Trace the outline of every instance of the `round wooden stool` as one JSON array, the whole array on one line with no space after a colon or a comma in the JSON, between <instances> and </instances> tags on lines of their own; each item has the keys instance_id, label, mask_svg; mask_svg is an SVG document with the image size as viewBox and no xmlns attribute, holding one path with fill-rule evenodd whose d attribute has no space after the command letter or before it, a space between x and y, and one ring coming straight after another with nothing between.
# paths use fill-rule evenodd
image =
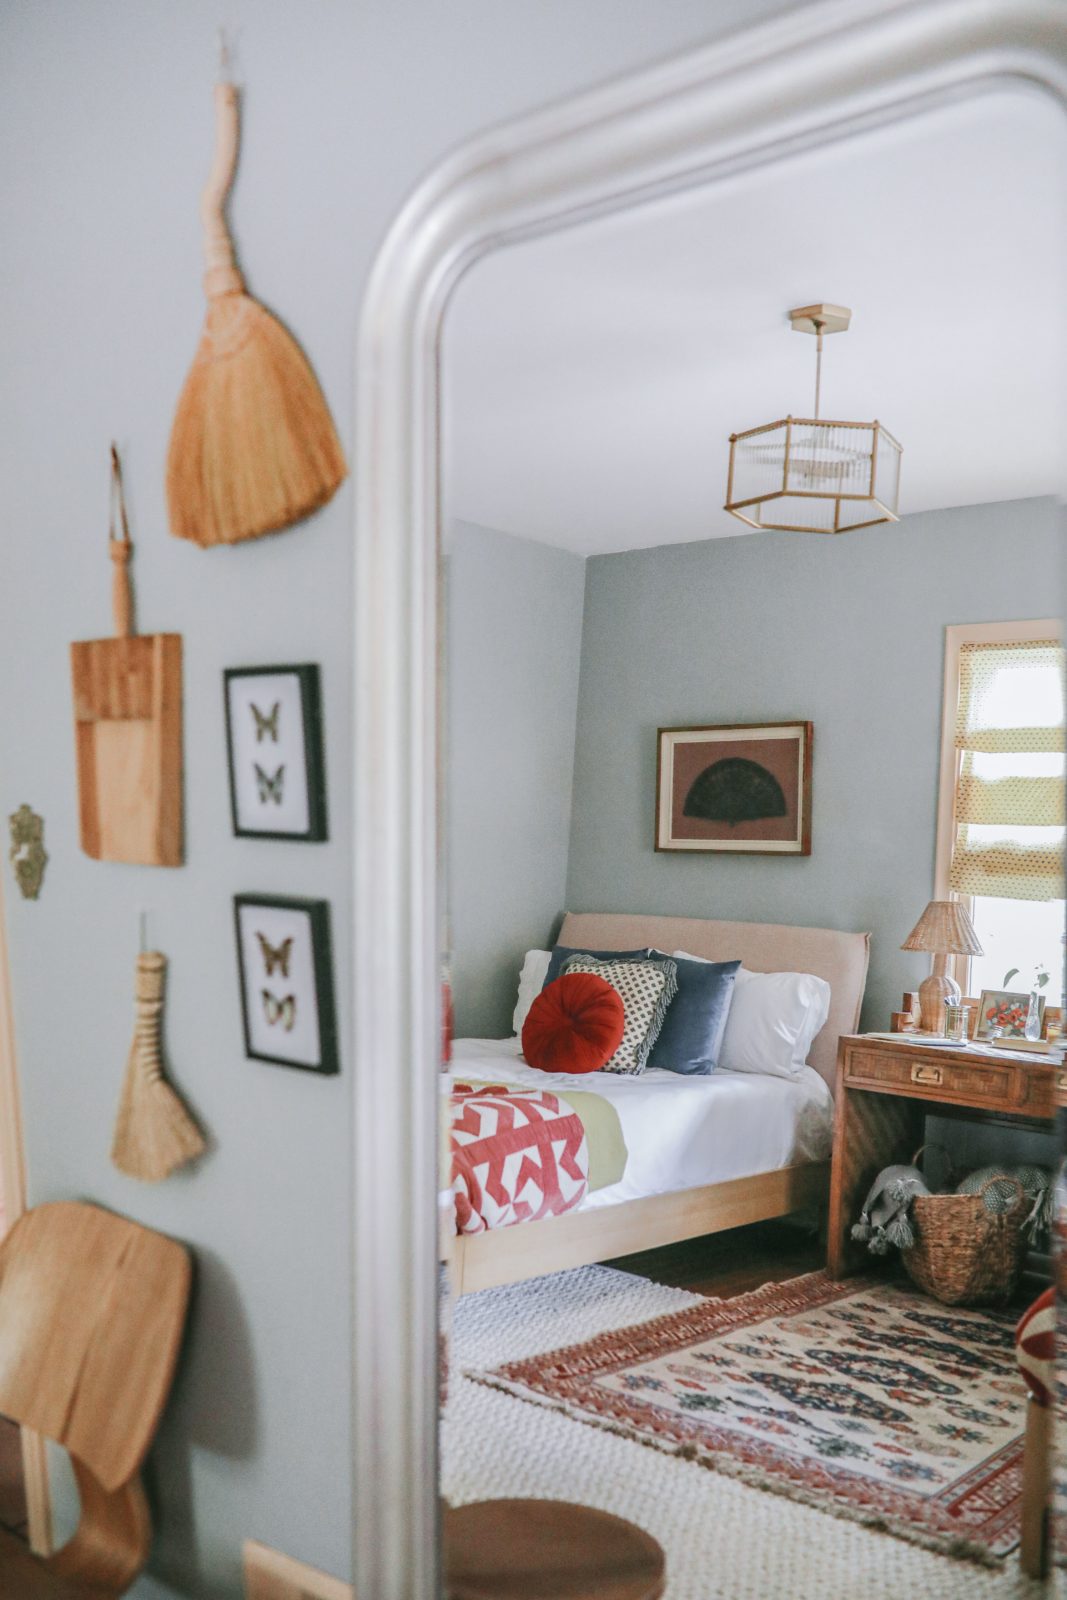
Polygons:
<instances>
[{"instance_id":1,"label":"round wooden stool","mask_svg":"<svg viewBox=\"0 0 1067 1600\"><path fill-rule=\"evenodd\" d=\"M665 1558L661 1547L650 1535L624 1519L580 1505L538 1499L500 1499L444 1510L444 1533L447 1600L659 1600L665 1585Z\"/></svg>"}]
</instances>

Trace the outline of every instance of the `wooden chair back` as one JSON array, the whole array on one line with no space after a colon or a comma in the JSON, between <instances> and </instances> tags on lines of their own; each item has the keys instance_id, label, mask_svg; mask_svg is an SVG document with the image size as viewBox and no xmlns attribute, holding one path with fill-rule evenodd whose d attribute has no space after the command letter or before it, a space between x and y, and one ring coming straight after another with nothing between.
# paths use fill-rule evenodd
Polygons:
<instances>
[{"instance_id":1,"label":"wooden chair back","mask_svg":"<svg viewBox=\"0 0 1067 1600\"><path fill-rule=\"evenodd\" d=\"M0 1412L57 1442L88 1468L105 1491L116 1491L136 1476L154 1436L171 1384L184 1325L191 1280L191 1261L184 1246L89 1204L62 1202L42 1205L22 1216L0 1246Z\"/></svg>"}]
</instances>

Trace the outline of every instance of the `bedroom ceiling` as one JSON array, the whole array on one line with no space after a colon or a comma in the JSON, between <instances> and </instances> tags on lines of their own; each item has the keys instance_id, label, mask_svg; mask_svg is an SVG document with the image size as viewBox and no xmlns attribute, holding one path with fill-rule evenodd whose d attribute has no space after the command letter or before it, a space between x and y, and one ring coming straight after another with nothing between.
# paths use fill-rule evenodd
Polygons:
<instances>
[{"instance_id":1,"label":"bedroom ceiling","mask_svg":"<svg viewBox=\"0 0 1067 1600\"><path fill-rule=\"evenodd\" d=\"M902 513L1063 492L1066 460L1061 370L1067 364L1063 304L1067 267L1063 202L1067 181L1067 126L1058 108L1033 90L995 93L779 166L493 255L467 275L446 318L443 371L448 515L586 554L748 533L723 510L729 433L811 407L814 340L790 331L786 310L824 299L853 307L852 329L826 340L822 411L829 417L883 421L903 443Z\"/></svg>"}]
</instances>

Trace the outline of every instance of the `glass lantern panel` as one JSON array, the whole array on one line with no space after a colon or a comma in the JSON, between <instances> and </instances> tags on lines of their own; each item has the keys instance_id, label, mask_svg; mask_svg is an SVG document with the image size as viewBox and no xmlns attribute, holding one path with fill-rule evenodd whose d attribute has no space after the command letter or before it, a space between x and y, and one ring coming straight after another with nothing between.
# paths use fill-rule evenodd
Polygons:
<instances>
[{"instance_id":1,"label":"glass lantern panel","mask_svg":"<svg viewBox=\"0 0 1067 1600\"><path fill-rule=\"evenodd\" d=\"M784 424L779 427L763 430L747 436L739 435L733 448L733 474L731 490L731 504L781 492L783 488L786 428Z\"/></svg>"},{"instance_id":2,"label":"glass lantern panel","mask_svg":"<svg viewBox=\"0 0 1067 1600\"><path fill-rule=\"evenodd\" d=\"M836 501L831 497L784 495L766 502L756 509L762 527L817 532L833 532L835 527L835 515Z\"/></svg>"},{"instance_id":3,"label":"glass lantern panel","mask_svg":"<svg viewBox=\"0 0 1067 1600\"><path fill-rule=\"evenodd\" d=\"M801 492L812 492L833 495L870 495L871 473L874 426L842 426L831 423L795 421L792 428L789 455L788 489Z\"/></svg>"},{"instance_id":4,"label":"glass lantern panel","mask_svg":"<svg viewBox=\"0 0 1067 1600\"><path fill-rule=\"evenodd\" d=\"M898 512L901 448L883 429L879 428L875 478L875 497L893 513Z\"/></svg>"}]
</instances>

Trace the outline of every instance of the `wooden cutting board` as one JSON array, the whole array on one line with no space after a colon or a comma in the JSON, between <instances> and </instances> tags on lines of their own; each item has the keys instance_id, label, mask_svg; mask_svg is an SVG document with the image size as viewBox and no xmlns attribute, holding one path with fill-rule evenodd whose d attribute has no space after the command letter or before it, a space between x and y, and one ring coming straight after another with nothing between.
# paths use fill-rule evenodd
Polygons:
<instances>
[{"instance_id":1,"label":"wooden cutting board","mask_svg":"<svg viewBox=\"0 0 1067 1600\"><path fill-rule=\"evenodd\" d=\"M81 846L93 859L174 867L182 864L182 638L178 634L134 635L128 566L131 552L117 452L112 446L113 513L117 502L123 535L117 538L112 525L108 546L114 564L113 595L115 637L73 643L71 649Z\"/></svg>"}]
</instances>

